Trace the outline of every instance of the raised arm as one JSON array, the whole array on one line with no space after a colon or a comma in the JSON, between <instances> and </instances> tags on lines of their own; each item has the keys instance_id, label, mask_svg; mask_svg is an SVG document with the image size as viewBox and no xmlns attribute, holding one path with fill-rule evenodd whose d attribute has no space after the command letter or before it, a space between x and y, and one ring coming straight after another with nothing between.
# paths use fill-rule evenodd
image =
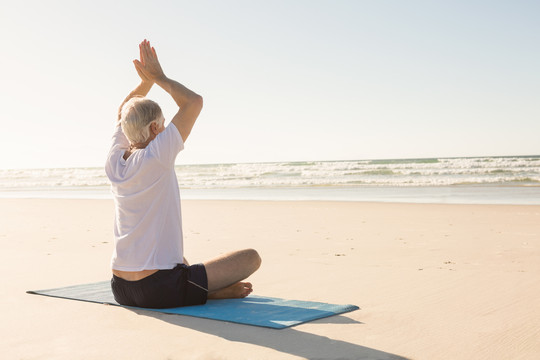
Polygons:
<instances>
[{"instance_id":1,"label":"raised arm","mask_svg":"<svg viewBox=\"0 0 540 360\"><path fill-rule=\"evenodd\" d=\"M141 61L135 60L134 63L138 72L154 83L158 84L162 88L169 93L179 107L177 114L173 117L172 122L177 128L181 135L184 142L185 142L191 131L194 124L202 109L203 103L202 97L176 81L166 77L159 63L155 49L151 47L149 42L145 40L140 44L141 52Z\"/></svg>"},{"instance_id":2,"label":"raised arm","mask_svg":"<svg viewBox=\"0 0 540 360\"><path fill-rule=\"evenodd\" d=\"M120 106L118 112L118 116L117 120L120 121L122 108L123 108L124 104L132 98L136 96L146 96L152 87L154 83L150 78L140 70L136 63L139 60L134 60L135 67L138 74L141 79L141 83L133 90L130 93L124 100ZM140 46L139 44L141 62L143 58L142 51L142 43Z\"/></svg>"},{"instance_id":3,"label":"raised arm","mask_svg":"<svg viewBox=\"0 0 540 360\"><path fill-rule=\"evenodd\" d=\"M198 118L203 106L203 98L199 95L190 90L181 84L171 79L165 77L155 82L161 87L170 94L180 109L173 118L172 122L177 128L181 135L184 142L185 142L191 131L197 118Z\"/></svg>"}]
</instances>

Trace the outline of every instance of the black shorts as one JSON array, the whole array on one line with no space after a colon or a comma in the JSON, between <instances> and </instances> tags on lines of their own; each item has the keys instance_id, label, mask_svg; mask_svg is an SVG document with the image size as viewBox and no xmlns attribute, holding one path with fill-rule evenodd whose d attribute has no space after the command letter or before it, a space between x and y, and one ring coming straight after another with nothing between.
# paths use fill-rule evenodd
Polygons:
<instances>
[{"instance_id":1,"label":"black shorts","mask_svg":"<svg viewBox=\"0 0 540 360\"><path fill-rule=\"evenodd\" d=\"M129 306L149 308L168 308L184 306L205 304L207 299L208 291L208 287L206 271L203 264L196 264L189 266L182 264L178 264L175 268L168 270L160 270L153 274L147 277L137 281L128 281L113 275L111 282L111 287L115 299L119 304Z\"/></svg>"}]
</instances>

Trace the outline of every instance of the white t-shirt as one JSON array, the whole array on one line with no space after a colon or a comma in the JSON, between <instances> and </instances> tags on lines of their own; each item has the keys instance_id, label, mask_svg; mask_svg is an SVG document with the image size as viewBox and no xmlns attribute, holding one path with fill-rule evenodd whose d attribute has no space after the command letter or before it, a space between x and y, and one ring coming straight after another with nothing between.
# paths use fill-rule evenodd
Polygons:
<instances>
[{"instance_id":1,"label":"white t-shirt","mask_svg":"<svg viewBox=\"0 0 540 360\"><path fill-rule=\"evenodd\" d=\"M171 269L183 261L183 240L179 189L174 167L175 157L184 148L183 140L175 125L171 123L145 148L137 150L125 161L123 157L130 144L118 124L112 140L112 145L107 160L105 170L110 181L115 203L114 248L111 264L113 269L124 271L136 271L156 269Z\"/></svg>"}]
</instances>

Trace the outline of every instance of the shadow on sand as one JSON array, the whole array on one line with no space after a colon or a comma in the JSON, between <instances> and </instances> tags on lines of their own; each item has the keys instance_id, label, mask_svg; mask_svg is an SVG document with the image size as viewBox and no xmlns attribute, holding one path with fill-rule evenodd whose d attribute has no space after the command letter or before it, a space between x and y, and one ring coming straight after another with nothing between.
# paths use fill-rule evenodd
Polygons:
<instances>
[{"instance_id":1,"label":"shadow on sand","mask_svg":"<svg viewBox=\"0 0 540 360\"><path fill-rule=\"evenodd\" d=\"M295 328L288 328L279 330L206 319L187 316L165 314L137 309L128 309L140 315L152 317L182 327L220 337L230 341L246 343L269 348L281 352L308 359L349 359L392 360L408 360L407 358L393 354L369 348L363 346L310 333L300 331ZM362 324L362 323L344 316L337 315L310 322L316 324Z\"/></svg>"}]
</instances>

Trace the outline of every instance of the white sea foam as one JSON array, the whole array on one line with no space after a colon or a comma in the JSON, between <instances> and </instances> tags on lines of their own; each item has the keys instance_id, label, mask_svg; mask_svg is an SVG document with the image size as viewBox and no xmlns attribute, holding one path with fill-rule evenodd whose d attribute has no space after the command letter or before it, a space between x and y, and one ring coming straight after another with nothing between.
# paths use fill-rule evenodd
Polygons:
<instances>
[{"instance_id":1,"label":"white sea foam","mask_svg":"<svg viewBox=\"0 0 540 360\"><path fill-rule=\"evenodd\" d=\"M375 186L447 186L465 184L492 184L517 186L540 185L540 157L528 157L526 158L472 158L440 159L395 160L312 162L286 163L267 163L190 166L180 166L177 170L181 186L188 188L243 187L257 186L261 187L292 186L360 186L364 185Z\"/></svg>"},{"instance_id":2,"label":"white sea foam","mask_svg":"<svg viewBox=\"0 0 540 360\"><path fill-rule=\"evenodd\" d=\"M250 188L259 189L282 188L345 188L360 189L364 187L395 187L399 188L422 187L461 186L466 185L483 186L528 187L540 187L540 156L526 156L522 157L495 157L416 159L293 162L183 165L176 166L176 171L181 188L194 190L211 189L231 189ZM103 193L109 189L109 183L103 168L65 168L56 169L0 170L0 194L30 191L99 191Z\"/></svg>"}]
</instances>

